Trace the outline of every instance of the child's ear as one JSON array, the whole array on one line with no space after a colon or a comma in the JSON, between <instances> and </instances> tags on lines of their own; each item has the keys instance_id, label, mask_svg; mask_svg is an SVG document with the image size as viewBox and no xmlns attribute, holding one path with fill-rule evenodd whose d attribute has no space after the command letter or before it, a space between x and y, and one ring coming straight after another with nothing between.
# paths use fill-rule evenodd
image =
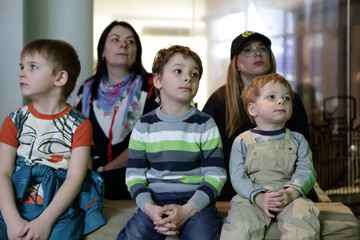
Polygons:
<instances>
[{"instance_id":1,"label":"child's ear","mask_svg":"<svg viewBox=\"0 0 360 240\"><path fill-rule=\"evenodd\" d=\"M68 79L68 73L65 71L60 71L59 75L55 82L55 85L59 87L61 87L65 85L67 83Z\"/></svg>"},{"instance_id":2,"label":"child's ear","mask_svg":"<svg viewBox=\"0 0 360 240\"><path fill-rule=\"evenodd\" d=\"M161 81L160 78L160 74L156 73L155 75L154 73L153 79L153 83L156 88L160 90L162 87Z\"/></svg>"},{"instance_id":3,"label":"child's ear","mask_svg":"<svg viewBox=\"0 0 360 240\"><path fill-rule=\"evenodd\" d=\"M255 117L257 116L257 113L256 104L252 102L251 101L248 105L247 109L250 116Z\"/></svg>"}]
</instances>

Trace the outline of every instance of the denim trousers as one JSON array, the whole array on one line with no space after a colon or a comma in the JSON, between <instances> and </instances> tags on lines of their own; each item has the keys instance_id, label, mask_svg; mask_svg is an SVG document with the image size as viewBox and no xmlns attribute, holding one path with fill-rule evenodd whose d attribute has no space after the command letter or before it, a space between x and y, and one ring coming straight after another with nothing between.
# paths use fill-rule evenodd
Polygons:
<instances>
[{"instance_id":1,"label":"denim trousers","mask_svg":"<svg viewBox=\"0 0 360 240\"><path fill-rule=\"evenodd\" d=\"M188 220L179 231L179 239L184 240L218 240L220 235L220 219L217 215L217 209L214 203L210 203L207 207L203 209ZM157 232L154 228L155 226L150 218L139 208L136 214L132 217L118 235L117 240L135 240L139 239L156 240L164 240L166 236ZM194 193L195 192L185 192L183 193L153 193L153 200L157 205L162 206L172 204L185 205Z\"/></svg>"}]
</instances>

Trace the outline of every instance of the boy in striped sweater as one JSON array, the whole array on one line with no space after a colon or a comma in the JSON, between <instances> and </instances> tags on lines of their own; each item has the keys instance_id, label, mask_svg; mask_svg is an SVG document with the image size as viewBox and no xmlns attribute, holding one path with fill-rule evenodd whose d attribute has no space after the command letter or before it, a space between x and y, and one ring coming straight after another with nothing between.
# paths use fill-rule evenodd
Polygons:
<instances>
[{"instance_id":1,"label":"boy in striped sweater","mask_svg":"<svg viewBox=\"0 0 360 240\"><path fill-rule=\"evenodd\" d=\"M126 183L133 199L139 207L138 211L129 221L125 227L119 234L117 239L165 239L166 235L179 235L180 239L192 239L203 240L219 239L220 222L215 204L215 199L220 193L226 178L226 171L224 165L221 140L218 129L213 119L208 115L201 112L191 105L191 103L197 92L203 69L201 60L198 55L187 47L176 45L158 51L153 64L154 85L161 102L160 107L142 117L134 128L130 139L126 177Z\"/></svg>"}]
</instances>

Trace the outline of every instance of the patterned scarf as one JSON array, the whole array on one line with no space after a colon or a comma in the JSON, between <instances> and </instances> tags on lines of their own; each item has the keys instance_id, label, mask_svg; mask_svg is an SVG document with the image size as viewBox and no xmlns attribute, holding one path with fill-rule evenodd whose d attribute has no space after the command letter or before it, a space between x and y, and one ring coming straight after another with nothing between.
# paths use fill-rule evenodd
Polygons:
<instances>
[{"instance_id":1,"label":"patterned scarf","mask_svg":"<svg viewBox=\"0 0 360 240\"><path fill-rule=\"evenodd\" d=\"M118 108L117 103L121 100L128 96L128 100L126 104L126 108L122 124L126 128L128 119L132 119L131 113L128 110L131 105L133 109L137 109L139 105L139 100L142 84L142 80L140 75L137 75L134 80L132 80L134 75L135 74L131 73L123 81L114 84L109 82L103 77L100 81L99 87L98 88L97 105L102 108L106 115L107 114L116 113ZM89 117L90 111L90 106L92 102L91 90L91 86L93 83L93 79L84 85L82 101L82 110L83 114Z\"/></svg>"}]
</instances>

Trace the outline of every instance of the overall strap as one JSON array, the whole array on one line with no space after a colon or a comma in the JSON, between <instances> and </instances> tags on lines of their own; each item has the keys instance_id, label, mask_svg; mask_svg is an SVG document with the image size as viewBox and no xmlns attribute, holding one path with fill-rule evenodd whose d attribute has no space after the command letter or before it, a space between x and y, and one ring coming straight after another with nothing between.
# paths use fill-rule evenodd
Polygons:
<instances>
[{"instance_id":1,"label":"overall strap","mask_svg":"<svg viewBox=\"0 0 360 240\"><path fill-rule=\"evenodd\" d=\"M289 145L293 150L295 150L296 153L298 148L291 138L291 132L287 127L286 129L286 133L284 139L285 143Z\"/></svg>"},{"instance_id":2,"label":"overall strap","mask_svg":"<svg viewBox=\"0 0 360 240\"><path fill-rule=\"evenodd\" d=\"M286 131L284 139L287 140L291 140L290 130L288 128L284 128L286 129Z\"/></svg>"},{"instance_id":3,"label":"overall strap","mask_svg":"<svg viewBox=\"0 0 360 240\"><path fill-rule=\"evenodd\" d=\"M240 134L240 135L242 138L244 142L247 147L251 144L256 143L256 142L251 132L250 131L249 129L248 131L246 131Z\"/></svg>"}]
</instances>

